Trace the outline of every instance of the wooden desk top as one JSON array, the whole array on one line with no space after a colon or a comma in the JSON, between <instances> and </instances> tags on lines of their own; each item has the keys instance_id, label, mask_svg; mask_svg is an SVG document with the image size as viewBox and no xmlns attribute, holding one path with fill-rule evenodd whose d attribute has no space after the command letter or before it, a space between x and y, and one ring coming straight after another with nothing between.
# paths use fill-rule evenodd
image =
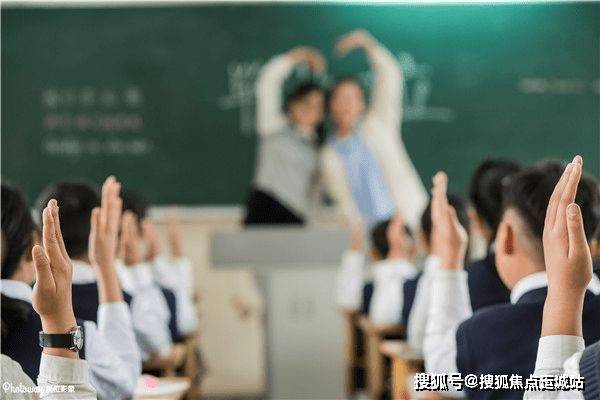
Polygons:
<instances>
[{"instance_id":1,"label":"wooden desk top","mask_svg":"<svg viewBox=\"0 0 600 400\"><path fill-rule=\"evenodd\" d=\"M386 340L381 343L380 348L380 352L390 358L397 358L406 361L423 361L421 353L417 350L409 346L407 342L399 340Z\"/></svg>"}]
</instances>

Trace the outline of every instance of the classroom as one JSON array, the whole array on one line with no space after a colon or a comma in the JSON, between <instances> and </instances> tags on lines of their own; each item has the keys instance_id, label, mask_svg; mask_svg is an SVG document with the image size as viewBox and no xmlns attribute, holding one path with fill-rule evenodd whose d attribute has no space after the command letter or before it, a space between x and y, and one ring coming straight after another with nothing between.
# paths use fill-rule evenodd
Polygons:
<instances>
[{"instance_id":1,"label":"classroom","mask_svg":"<svg viewBox=\"0 0 600 400\"><path fill-rule=\"evenodd\" d=\"M540 0L285 0L2 0L1 9L1 312L0 399L335 400L518 400L600 399L600 1Z\"/></svg>"}]
</instances>

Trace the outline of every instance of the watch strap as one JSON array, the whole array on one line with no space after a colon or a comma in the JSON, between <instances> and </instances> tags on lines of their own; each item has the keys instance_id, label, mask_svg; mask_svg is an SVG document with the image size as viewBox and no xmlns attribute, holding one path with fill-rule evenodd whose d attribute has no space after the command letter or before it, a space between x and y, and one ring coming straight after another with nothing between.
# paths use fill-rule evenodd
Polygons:
<instances>
[{"instance_id":1,"label":"watch strap","mask_svg":"<svg viewBox=\"0 0 600 400\"><path fill-rule=\"evenodd\" d=\"M73 336L71 333L63 334L51 334L40 332L39 339L39 343L41 347L52 348L66 348L68 349L74 347L73 340Z\"/></svg>"}]
</instances>

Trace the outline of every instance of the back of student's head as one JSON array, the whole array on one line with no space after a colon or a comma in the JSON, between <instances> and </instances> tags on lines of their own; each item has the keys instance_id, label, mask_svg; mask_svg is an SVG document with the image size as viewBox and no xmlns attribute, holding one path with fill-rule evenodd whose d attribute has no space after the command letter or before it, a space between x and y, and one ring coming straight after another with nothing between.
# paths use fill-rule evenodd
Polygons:
<instances>
[{"instance_id":1,"label":"back of student's head","mask_svg":"<svg viewBox=\"0 0 600 400\"><path fill-rule=\"evenodd\" d=\"M448 202L456 211L457 217L459 222L468 233L469 231L469 224L470 222L468 214L467 203L463 197L455 193L447 193ZM421 216L420 226L427 245L430 245L432 225L431 214L431 199Z\"/></svg>"},{"instance_id":2,"label":"back of student's head","mask_svg":"<svg viewBox=\"0 0 600 400\"><path fill-rule=\"evenodd\" d=\"M1 184L1 228L2 238L1 257L2 261L1 268L1 279L10 279L18 268L22 259L31 248L33 244L33 238L35 227L32 216L24 196L21 191L8 185Z\"/></svg>"},{"instance_id":3,"label":"back of student's head","mask_svg":"<svg viewBox=\"0 0 600 400\"><path fill-rule=\"evenodd\" d=\"M83 182L76 182L63 181L50 184L42 193L39 198L37 204L37 211L41 221L42 211L50 199L56 199L58 204L60 221L62 234L68 254L74 258L83 257L87 255L90 230L90 221L92 210L96 207L100 207L100 197L95 187L89 183Z\"/></svg>"},{"instance_id":4,"label":"back of student's head","mask_svg":"<svg viewBox=\"0 0 600 400\"><path fill-rule=\"evenodd\" d=\"M475 210L481 222L484 223L490 235L490 241L494 240L496 232L502 216L502 196L503 190L510 180L510 178L522 169L520 165L512 161L496 159L489 159L482 162L475 171L471 179L469 190L469 199Z\"/></svg>"},{"instance_id":5,"label":"back of student's head","mask_svg":"<svg viewBox=\"0 0 600 400\"><path fill-rule=\"evenodd\" d=\"M139 223L147 217L148 209L148 204L146 200L143 195L139 192L129 190L123 192L121 196L123 201L123 211L131 211L136 217Z\"/></svg>"},{"instance_id":6,"label":"back of student's head","mask_svg":"<svg viewBox=\"0 0 600 400\"><path fill-rule=\"evenodd\" d=\"M550 197L565 168L565 164L557 162L546 162L527 168L512 177L511 181L506 188L504 194L503 208L505 213L509 210L514 210L522 222L525 233L519 240L528 240L530 244L529 248L533 249L531 255L535 260L543 262L542 237L546 212ZM598 183L588 175L584 174L579 183L575 201L581 209L586 237L590 241L597 228L600 218L600 194Z\"/></svg>"},{"instance_id":7,"label":"back of student's head","mask_svg":"<svg viewBox=\"0 0 600 400\"><path fill-rule=\"evenodd\" d=\"M377 258L383 259L388 255L390 247L388 240L387 235L388 228L392 220L388 219L380 222L375 225L371 230L370 237L371 235L371 245L377 256ZM409 240L413 241L414 240L412 232L408 226L404 225L405 234Z\"/></svg>"}]
</instances>

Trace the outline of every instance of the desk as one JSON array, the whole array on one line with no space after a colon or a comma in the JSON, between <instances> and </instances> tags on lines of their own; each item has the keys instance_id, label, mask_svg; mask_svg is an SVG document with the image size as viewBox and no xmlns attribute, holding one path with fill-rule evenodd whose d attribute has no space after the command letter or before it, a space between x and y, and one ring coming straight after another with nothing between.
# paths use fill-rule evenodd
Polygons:
<instances>
[{"instance_id":1,"label":"desk","mask_svg":"<svg viewBox=\"0 0 600 400\"><path fill-rule=\"evenodd\" d=\"M392 393L393 399L401 399L406 400L411 399L412 389L409 385L409 380L411 376L418 372L422 371L423 365L423 361L420 352L410 347L405 341L395 340L386 340L381 343L379 349L382 354L391 359L392 365L391 371L392 385Z\"/></svg>"}]
</instances>

